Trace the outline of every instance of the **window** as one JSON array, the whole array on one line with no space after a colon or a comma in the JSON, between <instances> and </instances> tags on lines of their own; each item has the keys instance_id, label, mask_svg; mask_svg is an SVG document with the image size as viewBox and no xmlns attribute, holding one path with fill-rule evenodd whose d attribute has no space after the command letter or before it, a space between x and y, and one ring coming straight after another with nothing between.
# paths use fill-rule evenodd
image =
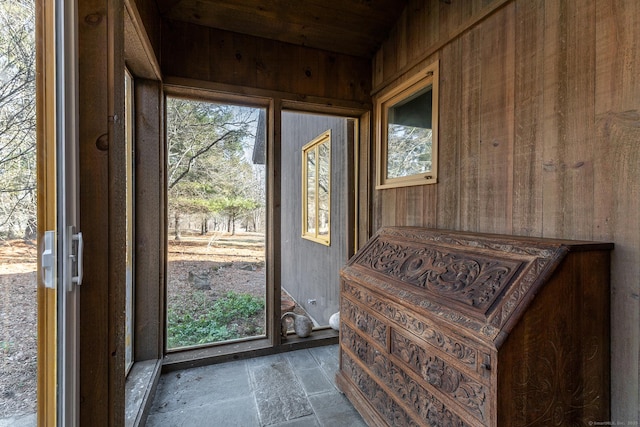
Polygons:
<instances>
[{"instance_id":1,"label":"window","mask_svg":"<svg viewBox=\"0 0 640 427\"><path fill-rule=\"evenodd\" d=\"M302 222L302 237L329 246L330 242L330 174L331 152L331 131L327 130L302 148L302 154L303 175L302 190L303 217Z\"/></svg>"},{"instance_id":2,"label":"window","mask_svg":"<svg viewBox=\"0 0 640 427\"><path fill-rule=\"evenodd\" d=\"M125 333L125 373L128 373L134 362L134 313L135 309L134 272L134 182L134 172L133 168L134 162L134 95L133 78L127 69L125 69L125 123L126 165L126 285L126 307L125 314L126 318Z\"/></svg>"},{"instance_id":3,"label":"window","mask_svg":"<svg viewBox=\"0 0 640 427\"><path fill-rule=\"evenodd\" d=\"M376 104L378 131L377 148L378 160L377 189L437 183L438 101L438 62L435 62L404 83L381 95Z\"/></svg>"},{"instance_id":4,"label":"window","mask_svg":"<svg viewBox=\"0 0 640 427\"><path fill-rule=\"evenodd\" d=\"M167 183L167 244L166 349L171 351L243 340L255 340L265 337L267 332L266 219L267 172L266 167L266 109L220 102L167 96L166 103Z\"/></svg>"}]
</instances>

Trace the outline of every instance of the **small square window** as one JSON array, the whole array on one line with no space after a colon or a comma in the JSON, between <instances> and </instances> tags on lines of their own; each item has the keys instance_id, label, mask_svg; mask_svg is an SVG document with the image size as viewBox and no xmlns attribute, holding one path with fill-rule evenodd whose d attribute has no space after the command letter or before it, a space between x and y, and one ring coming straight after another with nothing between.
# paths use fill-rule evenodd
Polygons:
<instances>
[{"instance_id":1,"label":"small square window","mask_svg":"<svg viewBox=\"0 0 640 427\"><path fill-rule=\"evenodd\" d=\"M378 131L377 148L378 160L377 189L436 183L437 179L438 107L438 62L435 62L408 81L381 95L376 102L377 124Z\"/></svg>"},{"instance_id":2,"label":"small square window","mask_svg":"<svg viewBox=\"0 0 640 427\"><path fill-rule=\"evenodd\" d=\"M331 154L331 133L329 129L304 146L302 150L303 177L302 184L302 205L303 209L302 228L302 237L329 246L330 242L330 209L331 187L330 176Z\"/></svg>"}]
</instances>

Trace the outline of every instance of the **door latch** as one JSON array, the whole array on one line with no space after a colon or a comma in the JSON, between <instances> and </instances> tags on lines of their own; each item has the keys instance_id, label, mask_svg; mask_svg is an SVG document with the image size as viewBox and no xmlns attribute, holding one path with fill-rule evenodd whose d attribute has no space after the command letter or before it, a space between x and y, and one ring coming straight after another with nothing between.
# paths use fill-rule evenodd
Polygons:
<instances>
[{"instance_id":1,"label":"door latch","mask_svg":"<svg viewBox=\"0 0 640 427\"><path fill-rule=\"evenodd\" d=\"M44 249L41 258L42 278L45 288L55 289L55 284L56 276L55 272L56 262L56 231L44 231Z\"/></svg>"},{"instance_id":2,"label":"door latch","mask_svg":"<svg viewBox=\"0 0 640 427\"><path fill-rule=\"evenodd\" d=\"M83 259L84 243L81 231L76 234L72 234L72 250L70 256L71 260L76 264L76 271L77 275L72 277L72 283L78 285L82 285L83 275ZM77 250L74 254L73 249Z\"/></svg>"}]
</instances>

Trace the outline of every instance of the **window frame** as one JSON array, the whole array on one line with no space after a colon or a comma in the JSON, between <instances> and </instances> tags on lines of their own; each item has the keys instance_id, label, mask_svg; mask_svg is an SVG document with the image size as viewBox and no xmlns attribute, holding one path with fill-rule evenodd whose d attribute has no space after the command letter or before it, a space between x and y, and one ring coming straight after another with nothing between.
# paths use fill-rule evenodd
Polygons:
<instances>
[{"instance_id":1,"label":"window frame","mask_svg":"<svg viewBox=\"0 0 640 427\"><path fill-rule=\"evenodd\" d=\"M328 246L331 244L331 131L330 128L302 147L302 230L301 237L308 240ZM318 190L319 174L319 147L325 143L328 144L327 192L328 204L327 209L328 211L327 216L328 230L326 235L318 233L319 211L319 194ZM315 168L315 186L314 191L315 197L314 204L315 210L314 214L315 220L314 234L308 231L309 208L308 199L309 192L308 179L309 171L307 161L308 152L315 152L316 159Z\"/></svg>"},{"instance_id":2,"label":"window frame","mask_svg":"<svg viewBox=\"0 0 640 427\"><path fill-rule=\"evenodd\" d=\"M438 171L438 104L439 61L435 61L401 84L381 94L375 101L376 123L376 152L377 158L376 189L384 189L437 183ZM388 109L402 101L408 99L429 86L432 88L432 166L430 171L388 179L387 163L388 153Z\"/></svg>"}]
</instances>

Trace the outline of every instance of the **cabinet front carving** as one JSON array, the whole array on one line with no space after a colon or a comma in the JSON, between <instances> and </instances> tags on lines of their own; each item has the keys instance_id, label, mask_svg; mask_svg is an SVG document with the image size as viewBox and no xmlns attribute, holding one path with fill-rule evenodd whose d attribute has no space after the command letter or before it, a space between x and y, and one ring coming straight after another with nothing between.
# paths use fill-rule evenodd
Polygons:
<instances>
[{"instance_id":1,"label":"cabinet front carving","mask_svg":"<svg viewBox=\"0 0 640 427\"><path fill-rule=\"evenodd\" d=\"M371 426L515 426L584 425L610 419L609 402L609 272L611 244L594 242L578 242L454 232L416 228L388 227L380 230L341 270L340 369L336 378L338 384Z\"/></svg>"},{"instance_id":2,"label":"cabinet front carving","mask_svg":"<svg viewBox=\"0 0 640 427\"><path fill-rule=\"evenodd\" d=\"M359 300L367 303L368 307L403 326L406 330L410 331L445 352L457 358L459 361L468 365L474 369L476 368L476 349L471 348L439 330L428 323L417 318L409 311L398 309L392 305L370 294L364 293L348 283L343 282L342 288L344 292L355 297Z\"/></svg>"},{"instance_id":3,"label":"cabinet front carving","mask_svg":"<svg viewBox=\"0 0 640 427\"><path fill-rule=\"evenodd\" d=\"M409 425L422 425L437 426L449 425L458 426L467 426L465 422L457 416L439 399L407 374L403 369L386 358L378 352L374 351L366 344L366 340L350 329L343 326L343 335L348 342L347 347L352 350L360 361L373 373L374 377L379 379L383 385L392 390L395 397L410 405L414 412L419 418L417 424L413 419ZM351 359L346 351L342 356L342 364L351 372L356 373L359 380L363 381L364 385L359 384L359 388L371 389L370 376L364 373L361 367ZM406 425L404 424L391 424L395 425ZM354 344L356 348L351 347Z\"/></svg>"},{"instance_id":4,"label":"cabinet front carving","mask_svg":"<svg viewBox=\"0 0 640 427\"><path fill-rule=\"evenodd\" d=\"M391 353L407 364L411 370L417 373L428 383L450 396L481 420L485 420L486 386L460 372L442 359L428 352L426 348L392 331L391 336Z\"/></svg>"},{"instance_id":5,"label":"cabinet front carving","mask_svg":"<svg viewBox=\"0 0 640 427\"><path fill-rule=\"evenodd\" d=\"M521 265L520 261L488 259L478 255L469 255L423 247L417 247L379 240L365 255L358 259L358 263L372 270L397 279L411 285L429 290L439 295L485 310L495 299Z\"/></svg>"},{"instance_id":6,"label":"cabinet front carving","mask_svg":"<svg viewBox=\"0 0 640 427\"><path fill-rule=\"evenodd\" d=\"M359 310L358 307L348 300L346 299L342 299L341 310L342 315L367 335L371 337L382 346L386 346L387 334L386 325L373 316L364 311Z\"/></svg>"}]
</instances>

